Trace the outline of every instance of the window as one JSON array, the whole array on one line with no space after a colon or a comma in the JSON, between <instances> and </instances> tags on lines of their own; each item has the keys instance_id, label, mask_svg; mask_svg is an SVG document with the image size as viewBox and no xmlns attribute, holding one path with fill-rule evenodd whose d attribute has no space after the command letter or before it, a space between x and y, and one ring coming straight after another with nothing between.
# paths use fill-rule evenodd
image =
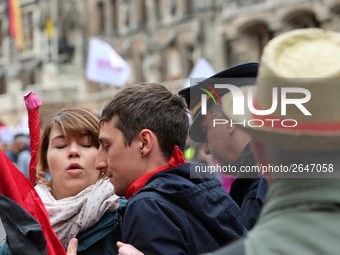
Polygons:
<instances>
[{"instance_id":1,"label":"window","mask_svg":"<svg viewBox=\"0 0 340 255\"><path fill-rule=\"evenodd\" d=\"M0 58L3 54L3 31L2 33L3 29L3 23L1 19L0 21Z\"/></svg>"},{"instance_id":2,"label":"window","mask_svg":"<svg viewBox=\"0 0 340 255\"><path fill-rule=\"evenodd\" d=\"M40 76L41 78L41 61L38 59L31 59L31 60L23 62L21 62L21 69L22 67L20 74L21 80L23 85L23 89L27 89L27 86L30 85L35 84L41 81Z\"/></svg>"},{"instance_id":3,"label":"window","mask_svg":"<svg viewBox=\"0 0 340 255\"><path fill-rule=\"evenodd\" d=\"M185 12L186 14L190 14L192 11L193 7L193 3L192 1L194 0L185 0L184 3Z\"/></svg>"},{"instance_id":4,"label":"window","mask_svg":"<svg viewBox=\"0 0 340 255\"><path fill-rule=\"evenodd\" d=\"M157 21L161 20L162 14L162 5L161 0L154 0L154 4L155 10L156 21Z\"/></svg>"},{"instance_id":5,"label":"window","mask_svg":"<svg viewBox=\"0 0 340 255\"><path fill-rule=\"evenodd\" d=\"M170 0L170 12L171 16L175 16L176 14L176 0Z\"/></svg>"},{"instance_id":6,"label":"window","mask_svg":"<svg viewBox=\"0 0 340 255\"><path fill-rule=\"evenodd\" d=\"M165 53L166 65L166 77L165 77L167 81L171 81L176 80L182 78L182 65L181 56L177 48L173 47L171 47L167 49Z\"/></svg>"},{"instance_id":7,"label":"window","mask_svg":"<svg viewBox=\"0 0 340 255\"><path fill-rule=\"evenodd\" d=\"M75 47L70 44L67 37L64 32L64 34L61 37L58 44L58 55L59 53L58 61L61 63L72 63L73 58L75 49Z\"/></svg>"},{"instance_id":8,"label":"window","mask_svg":"<svg viewBox=\"0 0 340 255\"><path fill-rule=\"evenodd\" d=\"M238 63L254 61L259 62L265 46L272 37L272 33L268 30L268 25L264 23L257 23L259 24L254 24L250 26L246 29L242 33L235 44L241 48L247 49L242 52L237 52L239 53L237 57Z\"/></svg>"},{"instance_id":9,"label":"window","mask_svg":"<svg viewBox=\"0 0 340 255\"><path fill-rule=\"evenodd\" d=\"M145 26L147 21L147 14L146 1L144 0L140 0L139 3L140 3L139 10L139 25L141 26Z\"/></svg>"},{"instance_id":10,"label":"window","mask_svg":"<svg viewBox=\"0 0 340 255\"><path fill-rule=\"evenodd\" d=\"M143 53L142 55L141 53L138 57L137 64L138 62L137 76L137 80L141 83L146 81L145 79L143 67L144 57Z\"/></svg>"},{"instance_id":11,"label":"window","mask_svg":"<svg viewBox=\"0 0 340 255\"><path fill-rule=\"evenodd\" d=\"M113 31L117 31L118 29L118 7L117 2L116 0L112 0L111 2L112 12L112 27Z\"/></svg>"},{"instance_id":12,"label":"window","mask_svg":"<svg viewBox=\"0 0 340 255\"><path fill-rule=\"evenodd\" d=\"M186 68L185 66L186 70L186 76L188 76L192 70L194 65L193 59L194 47L192 45L188 45L186 48Z\"/></svg>"},{"instance_id":13,"label":"window","mask_svg":"<svg viewBox=\"0 0 340 255\"><path fill-rule=\"evenodd\" d=\"M7 93L6 84L4 76L3 75L0 79L0 94L5 94Z\"/></svg>"},{"instance_id":14,"label":"window","mask_svg":"<svg viewBox=\"0 0 340 255\"><path fill-rule=\"evenodd\" d=\"M29 12L24 14L23 13L22 18L23 32L25 49L31 50L33 47L34 39L33 20L33 13L31 12Z\"/></svg>"},{"instance_id":15,"label":"window","mask_svg":"<svg viewBox=\"0 0 340 255\"><path fill-rule=\"evenodd\" d=\"M236 65L236 56L235 51L233 47L233 42L230 40L225 40L225 52L226 66L230 67Z\"/></svg>"},{"instance_id":16,"label":"window","mask_svg":"<svg viewBox=\"0 0 340 255\"><path fill-rule=\"evenodd\" d=\"M313 13L305 12L301 12L292 15L286 19L286 23L288 24L288 28L289 30L303 28L309 28L320 27L320 24Z\"/></svg>"},{"instance_id":17,"label":"window","mask_svg":"<svg viewBox=\"0 0 340 255\"><path fill-rule=\"evenodd\" d=\"M27 86L30 85L37 83L35 81L35 77L34 70L26 70L24 71L23 71L22 75L22 79L23 89L27 89Z\"/></svg>"},{"instance_id":18,"label":"window","mask_svg":"<svg viewBox=\"0 0 340 255\"><path fill-rule=\"evenodd\" d=\"M129 29L130 23L130 10L129 6L125 6L126 10L125 8L125 16L124 23L127 29L128 27Z\"/></svg>"},{"instance_id":19,"label":"window","mask_svg":"<svg viewBox=\"0 0 340 255\"><path fill-rule=\"evenodd\" d=\"M102 2L98 2L97 5L97 9L98 31L97 29L98 33L99 34L103 34L105 31L105 22L104 7L104 3Z\"/></svg>"}]
</instances>

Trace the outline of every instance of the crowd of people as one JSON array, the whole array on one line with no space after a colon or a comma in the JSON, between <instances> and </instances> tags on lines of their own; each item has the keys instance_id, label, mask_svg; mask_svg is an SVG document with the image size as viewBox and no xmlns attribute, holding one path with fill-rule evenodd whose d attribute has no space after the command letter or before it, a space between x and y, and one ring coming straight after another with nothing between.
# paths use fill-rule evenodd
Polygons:
<instances>
[{"instance_id":1,"label":"crowd of people","mask_svg":"<svg viewBox=\"0 0 340 255\"><path fill-rule=\"evenodd\" d=\"M340 34L320 29L299 29L277 36L266 46L260 63L246 63L229 68L199 83L174 94L159 83L146 83L125 87L105 104L100 119L87 109L74 107L64 109L51 118L44 129L39 147L37 171L38 184L34 187L46 210L53 229L68 255L83 254L119 254L123 255L176 254L244 254L251 255L274 254L339 254L340 204L338 165L340 149L340 128L337 107L340 90L340 66L337 61L340 56ZM235 178L228 193L214 173L195 171L206 165L198 162L187 162L183 154L188 134L194 142L203 144L204 152L212 155L220 166L229 166ZM11 242L6 242L0 253L11 254ZM263 171L241 171L245 166ZM190 112L193 122L189 128L188 112Z\"/></svg>"}]
</instances>

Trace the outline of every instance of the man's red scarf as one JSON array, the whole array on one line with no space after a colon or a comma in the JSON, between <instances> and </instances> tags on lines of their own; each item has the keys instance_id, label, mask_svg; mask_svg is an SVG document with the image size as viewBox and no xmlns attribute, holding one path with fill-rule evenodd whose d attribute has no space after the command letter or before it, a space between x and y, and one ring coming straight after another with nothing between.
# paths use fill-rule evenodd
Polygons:
<instances>
[{"instance_id":1,"label":"man's red scarf","mask_svg":"<svg viewBox=\"0 0 340 255\"><path fill-rule=\"evenodd\" d=\"M177 167L182 164L186 163L182 152L178 146L175 146L174 153L173 151L173 156L168 163L169 164L165 166L150 172L146 174L134 181L128 189L125 195L125 198L128 199L130 198L145 185L148 180L157 173L166 170Z\"/></svg>"}]
</instances>

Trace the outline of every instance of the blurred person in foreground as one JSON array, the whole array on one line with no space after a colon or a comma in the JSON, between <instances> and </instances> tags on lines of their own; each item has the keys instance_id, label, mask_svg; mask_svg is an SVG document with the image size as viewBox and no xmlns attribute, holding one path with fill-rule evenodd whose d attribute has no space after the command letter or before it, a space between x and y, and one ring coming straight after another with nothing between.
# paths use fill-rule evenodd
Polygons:
<instances>
[{"instance_id":1,"label":"blurred person in foreground","mask_svg":"<svg viewBox=\"0 0 340 255\"><path fill-rule=\"evenodd\" d=\"M294 254L337 255L340 250L340 171L340 123L339 105L340 83L340 33L318 29L300 29L285 33L275 38L265 47L256 86L243 89L244 98L253 90L254 107L259 110L273 109L265 115L254 114L246 107L243 115L233 114L233 108L230 103L231 97L222 99L225 115L237 122L243 120L251 125L240 126L252 136L252 145L255 157L265 174L270 185L264 206L256 225L245 237L212 254L241 254L252 255L275 254L287 255ZM273 118L277 121L266 121ZM275 93L276 88L281 95Z\"/></svg>"},{"instance_id":2,"label":"blurred person in foreground","mask_svg":"<svg viewBox=\"0 0 340 255\"><path fill-rule=\"evenodd\" d=\"M125 196L128 200L123 218L122 231L122 241L130 244L146 254L195 254L211 251L245 234L246 230L242 223L239 208L223 188L218 180L213 178L207 179L198 174L190 175L190 164L185 162L182 152L184 148L188 132L189 122L186 105L183 99L177 95L173 94L162 85L157 83L136 85L125 88L108 101L103 110L100 125L99 138L100 146L96 161L97 170L104 171L114 186L116 195Z\"/></svg>"},{"instance_id":3,"label":"blurred person in foreground","mask_svg":"<svg viewBox=\"0 0 340 255\"><path fill-rule=\"evenodd\" d=\"M250 145L251 137L241 129L235 126L230 125L230 122L223 112L221 103L218 99L226 94L231 94L230 90L226 88L214 88L216 84L231 84L240 87L255 83L259 64L250 62L228 68L193 86L183 89L178 93L185 99L190 110L193 122L189 132L191 140L200 143L204 143L204 150L206 154L211 154L217 159L219 166L231 166L235 168L236 172L223 172L226 174L236 176L236 179L232 182L229 193L240 208L243 222L249 231L255 224L263 204L268 185L263 176L256 172L252 173L241 172L240 168L244 166L255 166L256 164ZM202 114L202 103L201 94L207 94L207 109L206 114ZM214 127L213 119L225 120L229 123L219 124ZM225 179L229 180L230 177L225 175Z\"/></svg>"}]
</instances>

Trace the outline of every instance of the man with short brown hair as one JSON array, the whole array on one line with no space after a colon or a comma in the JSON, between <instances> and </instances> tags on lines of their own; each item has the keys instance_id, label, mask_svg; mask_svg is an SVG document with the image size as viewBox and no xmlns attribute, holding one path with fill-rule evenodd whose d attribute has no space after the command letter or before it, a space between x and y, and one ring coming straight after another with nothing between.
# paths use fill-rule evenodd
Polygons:
<instances>
[{"instance_id":1,"label":"man with short brown hair","mask_svg":"<svg viewBox=\"0 0 340 255\"><path fill-rule=\"evenodd\" d=\"M128 200L125 210L122 231L122 241L131 244L145 254L197 254L211 251L243 235L246 231L241 220L239 208L225 191L217 179L206 179L198 174L190 174L190 164L185 162L181 149L184 148L189 126L185 101L180 96L173 94L160 84L141 84L125 88L108 101L103 111L99 136L100 146L96 161L97 170L104 171L114 186L116 195L125 196Z\"/></svg>"},{"instance_id":2,"label":"man with short brown hair","mask_svg":"<svg viewBox=\"0 0 340 255\"><path fill-rule=\"evenodd\" d=\"M116 116L115 126L123 132L126 145L130 145L136 134L143 129L147 128L156 133L159 140L161 150L164 154L164 157L168 160L173 156L174 145L179 146L183 151L187 136L189 125L184 101L180 97L173 94L162 85L155 83L135 85L126 88L121 91L114 97L107 102L103 110L100 123L106 123Z\"/></svg>"}]
</instances>

